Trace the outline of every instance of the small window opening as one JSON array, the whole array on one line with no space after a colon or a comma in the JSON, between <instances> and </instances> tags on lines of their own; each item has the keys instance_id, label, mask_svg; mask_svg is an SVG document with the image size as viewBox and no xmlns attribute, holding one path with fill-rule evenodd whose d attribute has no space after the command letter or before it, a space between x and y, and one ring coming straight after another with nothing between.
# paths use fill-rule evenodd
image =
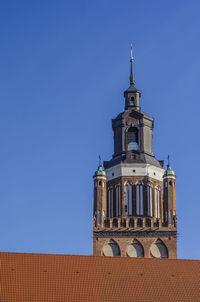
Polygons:
<instances>
[{"instance_id":1,"label":"small window opening","mask_svg":"<svg viewBox=\"0 0 200 302\"><path fill-rule=\"evenodd\" d=\"M128 145L128 150L138 150L138 144L135 142L130 142ZM134 157L134 159L135 159L135 158Z\"/></svg>"},{"instance_id":2,"label":"small window opening","mask_svg":"<svg viewBox=\"0 0 200 302\"><path fill-rule=\"evenodd\" d=\"M102 183L103 182L99 181L99 187L102 187Z\"/></svg>"},{"instance_id":3,"label":"small window opening","mask_svg":"<svg viewBox=\"0 0 200 302\"><path fill-rule=\"evenodd\" d=\"M172 214L172 210L170 210L170 224L172 224L172 220L173 216Z\"/></svg>"},{"instance_id":4,"label":"small window opening","mask_svg":"<svg viewBox=\"0 0 200 302\"><path fill-rule=\"evenodd\" d=\"M101 210L99 210L98 213L98 224L101 224Z\"/></svg>"},{"instance_id":5,"label":"small window opening","mask_svg":"<svg viewBox=\"0 0 200 302\"><path fill-rule=\"evenodd\" d=\"M127 140L128 150L138 150L138 129L136 127L133 127L129 128L129 129L127 133Z\"/></svg>"},{"instance_id":6,"label":"small window opening","mask_svg":"<svg viewBox=\"0 0 200 302\"><path fill-rule=\"evenodd\" d=\"M130 100L130 105L134 106L135 104L135 98L132 96Z\"/></svg>"}]
</instances>

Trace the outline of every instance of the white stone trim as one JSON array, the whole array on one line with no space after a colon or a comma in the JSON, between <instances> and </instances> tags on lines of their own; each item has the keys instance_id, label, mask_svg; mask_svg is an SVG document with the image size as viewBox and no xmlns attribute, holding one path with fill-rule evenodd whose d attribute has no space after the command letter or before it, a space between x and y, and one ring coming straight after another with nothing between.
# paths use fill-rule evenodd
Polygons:
<instances>
[{"instance_id":1,"label":"white stone trim","mask_svg":"<svg viewBox=\"0 0 200 302\"><path fill-rule=\"evenodd\" d=\"M106 180L106 176L94 176L94 180L98 179L102 180L102 179Z\"/></svg>"},{"instance_id":2,"label":"white stone trim","mask_svg":"<svg viewBox=\"0 0 200 302\"><path fill-rule=\"evenodd\" d=\"M164 176L164 179L174 179L175 181L176 177L173 175L169 176Z\"/></svg>"},{"instance_id":3,"label":"white stone trim","mask_svg":"<svg viewBox=\"0 0 200 302\"><path fill-rule=\"evenodd\" d=\"M163 177L165 170L165 169L148 164L142 163L121 163L113 167L106 169L107 182L108 181L109 181L116 178L124 176L126 177L135 176L148 176L156 180L163 181ZM135 172L132 171L135 170Z\"/></svg>"}]
</instances>

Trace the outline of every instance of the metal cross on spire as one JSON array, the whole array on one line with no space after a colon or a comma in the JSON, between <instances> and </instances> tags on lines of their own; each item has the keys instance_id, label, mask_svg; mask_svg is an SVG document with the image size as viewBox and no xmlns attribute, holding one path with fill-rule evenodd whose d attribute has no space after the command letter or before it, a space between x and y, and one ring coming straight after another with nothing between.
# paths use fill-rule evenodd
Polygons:
<instances>
[{"instance_id":1,"label":"metal cross on spire","mask_svg":"<svg viewBox=\"0 0 200 302\"><path fill-rule=\"evenodd\" d=\"M130 80L130 85L134 85L134 81L133 68L133 48L131 43L131 52L130 61L131 65Z\"/></svg>"}]
</instances>

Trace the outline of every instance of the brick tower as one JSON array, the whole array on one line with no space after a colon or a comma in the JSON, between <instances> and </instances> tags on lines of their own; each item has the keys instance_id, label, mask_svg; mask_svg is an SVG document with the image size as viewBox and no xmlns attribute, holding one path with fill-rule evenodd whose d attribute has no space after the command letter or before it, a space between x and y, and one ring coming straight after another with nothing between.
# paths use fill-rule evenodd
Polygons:
<instances>
[{"instance_id":1,"label":"brick tower","mask_svg":"<svg viewBox=\"0 0 200 302\"><path fill-rule=\"evenodd\" d=\"M154 120L145 113L141 111L140 102L141 92L134 85L132 48L131 50L131 58L130 87L124 92L125 102L125 110L112 120L112 127L114 134L114 153L111 160L104 162L104 171L100 163L94 175L94 200L93 223L93 254L105 256L142 257L170 258L173 259L177 257L177 230L176 203L175 174L168 163L166 172L163 167L163 161L158 161L152 151L152 132L154 124Z\"/></svg>"}]
</instances>

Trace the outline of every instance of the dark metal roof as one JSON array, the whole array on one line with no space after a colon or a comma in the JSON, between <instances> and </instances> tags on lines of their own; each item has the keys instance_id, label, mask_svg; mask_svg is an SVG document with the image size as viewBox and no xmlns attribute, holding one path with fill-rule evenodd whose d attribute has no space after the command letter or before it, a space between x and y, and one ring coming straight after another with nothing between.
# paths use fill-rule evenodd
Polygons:
<instances>
[{"instance_id":1,"label":"dark metal roof","mask_svg":"<svg viewBox=\"0 0 200 302\"><path fill-rule=\"evenodd\" d=\"M136 91L141 92L135 87L133 86L135 85L131 85L124 93L129 92L138 92Z\"/></svg>"},{"instance_id":2,"label":"dark metal roof","mask_svg":"<svg viewBox=\"0 0 200 302\"><path fill-rule=\"evenodd\" d=\"M144 163L161 168L163 168L162 167L159 161L153 156L147 154L141 153L137 160L132 160L126 159L126 157L127 156L123 155L113 158L109 161L104 161L104 168L107 169L117 165L121 163Z\"/></svg>"}]
</instances>

